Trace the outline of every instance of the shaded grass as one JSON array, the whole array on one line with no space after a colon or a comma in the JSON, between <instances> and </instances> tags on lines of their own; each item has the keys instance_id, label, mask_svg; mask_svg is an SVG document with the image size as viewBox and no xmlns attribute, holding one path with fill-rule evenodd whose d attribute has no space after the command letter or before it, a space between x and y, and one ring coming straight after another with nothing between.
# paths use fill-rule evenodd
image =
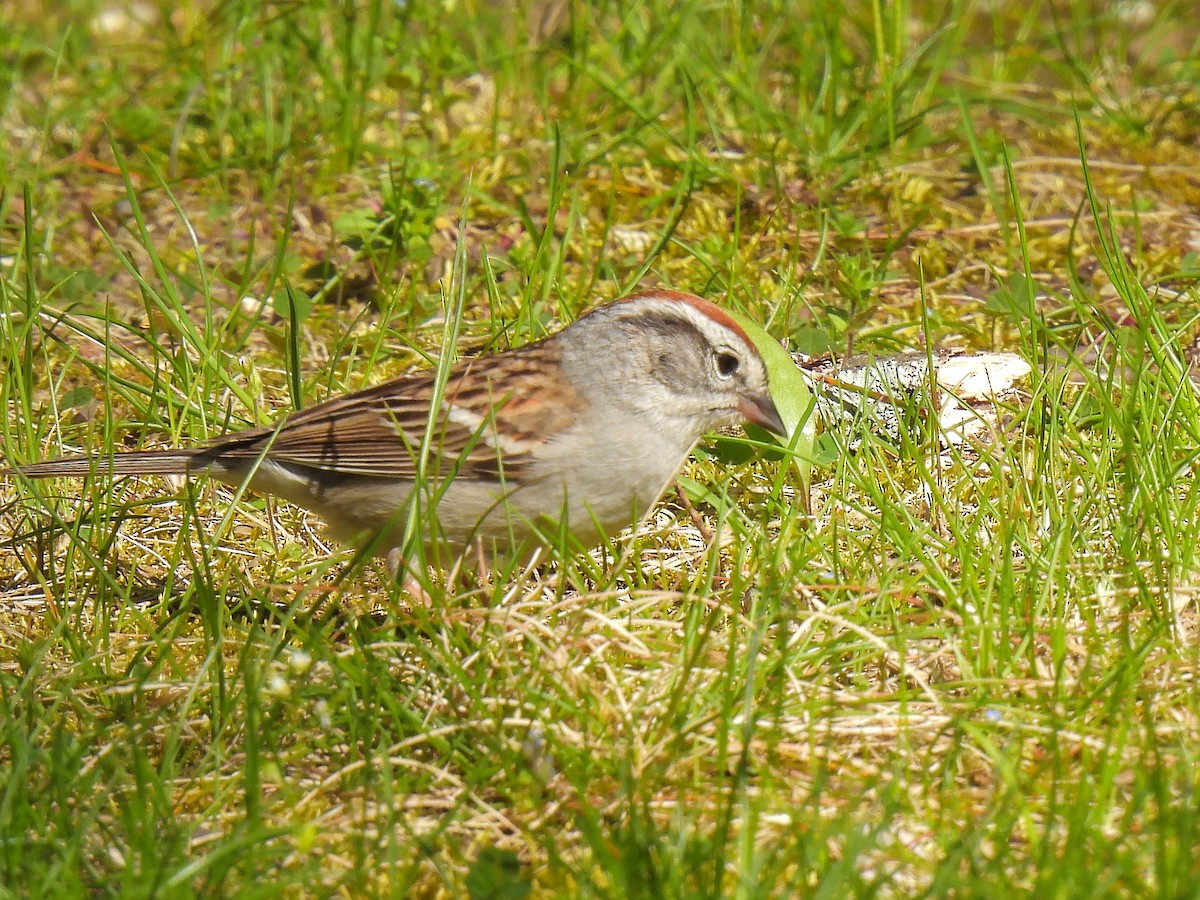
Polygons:
<instances>
[{"instance_id":1,"label":"shaded grass","mask_svg":"<svg viewBox=\"0 0 1200 900\"><path fill-rule=\"evenodd\" d=\"M44 17L2 25L5 190L0 197L0 386L3 451L14 463L62 451L197 440L437 358L450 296L466 299L458 343L466 353L525 343L639 280L697 290L756 316L807 350L943 345L1016 348L1037 365L1026 406L983 452L945 451L919 432L902 447L842 442L802 523L791 484L770 463L728 469L702 453L683 479L709 535L673 503L605 560L571 560L481 588L453 585L433 608L416 607L294 509L247 496L226 516L226 489L132 481L4 485L0 578L0 880L26 894L488 894L489 887L549 896L1176 895L1195 882L1196 397L1183 352L1195 327L1195 30L1178 3L1134 23L1106 4L814 4L800 15L784 4L568 4L533 44L528 28L556 17L554 7L364 3L332 15L320 4L192 6L100 38L96 5L63 3Z\"/></svg>"}]
</instances>

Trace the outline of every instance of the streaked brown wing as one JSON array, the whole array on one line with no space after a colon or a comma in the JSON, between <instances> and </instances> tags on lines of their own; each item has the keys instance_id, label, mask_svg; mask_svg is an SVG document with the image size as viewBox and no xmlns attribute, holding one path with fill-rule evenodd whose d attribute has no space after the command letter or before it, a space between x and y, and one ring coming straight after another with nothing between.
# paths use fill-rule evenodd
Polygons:
<instances>
[{"instance_id":1,"label":"streaked brown wing","mask_svg":"<svg viewBox=\"0 0 1200 900\"><path fill-rule=\"evenodd\" d=\"M430 441L430 459L441 460L441 468L430 465L429 470L481 478L516 477L530 461L530 450L575 421L577 398L573 390L547 386L546 364L556 369L557 353L542 343L517 351L463 362L453 368L444 391L442 411ZM266 454L271 460L342 474L408 479L416 477L417 459L427 424L436 373L430 370L413 373L360 392L336 398L291 415L278 427L239 433L215 441L209 450L222 456L246 459Z\"/></svg>"}]
</instances>

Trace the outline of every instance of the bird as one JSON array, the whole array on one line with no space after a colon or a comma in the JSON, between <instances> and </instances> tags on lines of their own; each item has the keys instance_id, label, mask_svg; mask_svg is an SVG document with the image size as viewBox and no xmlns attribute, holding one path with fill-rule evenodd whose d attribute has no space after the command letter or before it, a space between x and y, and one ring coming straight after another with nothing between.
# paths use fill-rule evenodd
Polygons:
<instances>
[{"instance_id":1,"label":"bird","mask_svg":"<svg viewBox=\"0 0 1200 900\"><path fill-rule=\"evenodd\" d=\"M220 482L279 497L315 513L327 523L331 536L385 558L393 577L415 557L445 566L472 548L488 559L522 553L566 535L588 549L636 522L656 503L705 433L746 422L783 436L787 430L771 395L767 368L756 345L734 318L714 303L686 292L653 288L596 307L550 337L514 349L460 360L439 378L437 369L422 370L288 414L273 426L236 431L195 446L121 452L105 456L73 455L13 467L26 478L206 474Z\"/></svg>"}]
</instances>

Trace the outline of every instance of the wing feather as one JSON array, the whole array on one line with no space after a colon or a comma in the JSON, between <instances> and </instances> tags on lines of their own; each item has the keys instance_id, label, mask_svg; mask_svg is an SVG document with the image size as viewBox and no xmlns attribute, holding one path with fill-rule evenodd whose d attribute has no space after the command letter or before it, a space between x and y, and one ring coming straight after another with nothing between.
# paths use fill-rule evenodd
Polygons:
<instances>
[{"instance_id":1,"label":"wing feather","mask_svg":"<svg viewBox=\"0 0 1200 900\"><path fill-rule=\"evenodd\" d=\"M464 361L451 370L430 442L427 470L485 479L517 478L530 463L533 449L574 424L579 406L579 393L556 377L560 355L550 341L495 356ZM420 449L427 427L436 374L426 369L292 414L276 426L237 433L216 440L204 448L206 457L239 461L263 456L280 463L338 474L396 479L415 479Z\"/></svg>"}]
</instances>

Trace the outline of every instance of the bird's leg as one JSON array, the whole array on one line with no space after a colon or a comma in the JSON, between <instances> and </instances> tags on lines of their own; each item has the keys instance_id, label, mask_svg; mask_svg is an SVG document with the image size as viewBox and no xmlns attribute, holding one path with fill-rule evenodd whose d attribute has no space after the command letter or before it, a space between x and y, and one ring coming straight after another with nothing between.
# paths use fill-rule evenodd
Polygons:
<instances>
[{"instance_id":1,"label":"bird's leg","mask_svg":"<svg viewBox=\"0 0 1200 900\"><path fill-rule=\"evenodd\" d=\"M490 564L484 552L482 538L477 536L473 547L476 559L476 572L479 588L484 589L491 580L491 569Z\"/></svg>"},{"instance_id":2,"label":"bird's leg","mask_svg":"<svg viewBox=\"0 0 1200 900\"><path fill-rule=\"evenodd\" d=\"M410 573L407 573L402 586L403 590L412 597L415 603L426 608L432 608L433 604L433 598L429 593L421 584L417 578Z\"/></svg>"},{"instance_id":3,"label":"bird's leg","mask_svg":"<svg viewBox=\"0 0 1200 900\"><path fill-rule=\"evenodd\" d=\"M687 496L681 484L677 480L674 486L678 500L688 514L693 524L697 528L706 544L711 545L714 540L714 535L702 516Z\"/></svg>"},{"instance_id":4,"label":"bird's leg","mask_svg":"<svg viewBox=\"0 0 1200 900\"><path fill-rule=\"evenodd\" d=\"M388 573L392 581L398 581L401 567L405 564L403 551L398 545L389 549L385 557L385 561ZM410 575L407 571L406 566L406 575Z\"/></svg>"},{"instance_id":5,"label":"bird's leg","mask_svg":"<svg viewBox=\"0 0 1200 900\"><path fill-rule=\"evenodd\" d=\"M393 582L400 582L403 591L411 596L416 603L427 608L432 607L433 603L432 598L429 593L422 585L416 575L407 564L401 547L396 546L389 549L385 557L385 562L389 576Z\"/></svg>"}]
</instances>

